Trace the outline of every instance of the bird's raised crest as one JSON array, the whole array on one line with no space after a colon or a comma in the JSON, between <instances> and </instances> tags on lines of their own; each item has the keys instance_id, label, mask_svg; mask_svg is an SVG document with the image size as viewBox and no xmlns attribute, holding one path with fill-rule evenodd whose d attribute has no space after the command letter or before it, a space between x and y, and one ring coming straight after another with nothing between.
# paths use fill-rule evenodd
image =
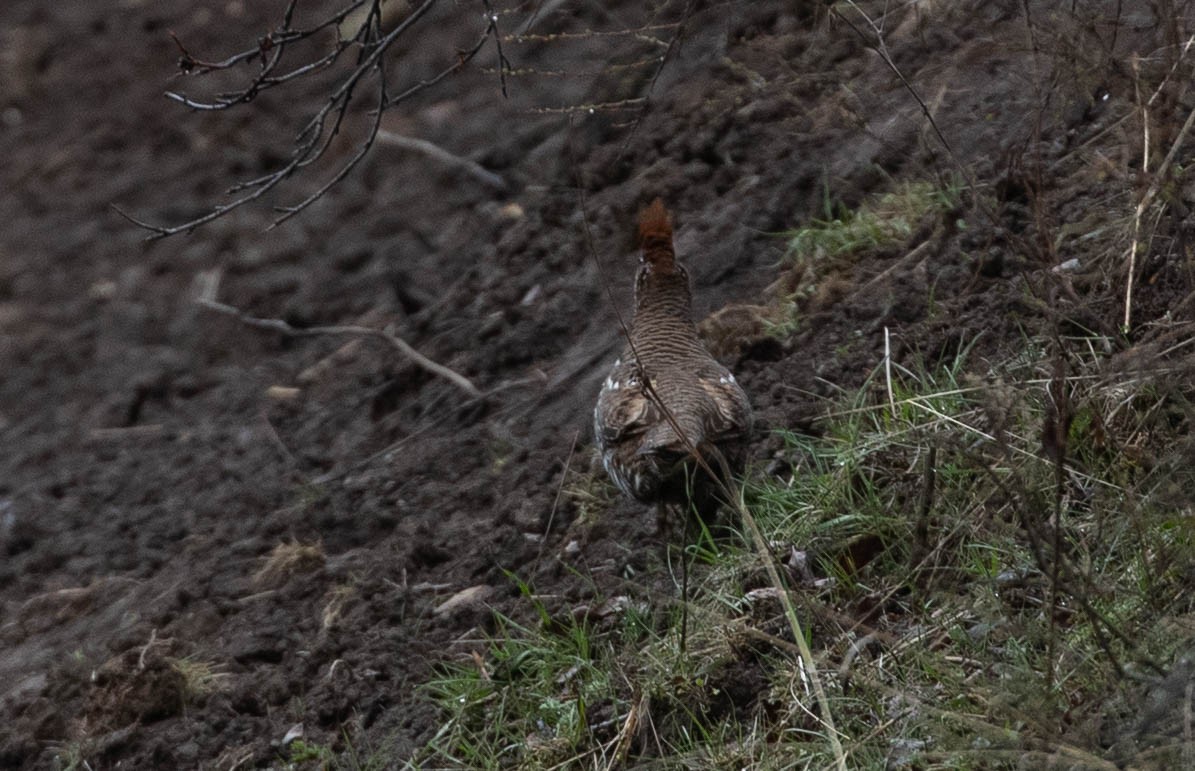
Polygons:
<instances>
[{"instance_id":1,"label":"bird's raised crest","mask_svg":"<svg viewBox=\"0 0 1195 771\"><path fill-rule=\"evenodd\" d=\"M671 218L661 198L657 197L651 204L641 211L639 218L639 244L643 252L642 259L658 272L671 272L675 266L675 258L673 246L673 234Z\"/></svg>"}]
</instances>

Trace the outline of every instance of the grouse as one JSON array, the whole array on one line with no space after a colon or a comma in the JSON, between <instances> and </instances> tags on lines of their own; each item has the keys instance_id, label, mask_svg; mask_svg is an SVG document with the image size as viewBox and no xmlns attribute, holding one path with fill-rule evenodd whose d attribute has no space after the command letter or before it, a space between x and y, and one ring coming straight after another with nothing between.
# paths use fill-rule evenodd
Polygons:
<instances>
[{"instance_id":1,"label":"grouse","mask_svg":"<svg viewBox=\"0 0 1195 771\"><path fill-rule=\"evenodd\" d=\"M594 413L594 437L607 473L623 493L643 503L657 503L661 519L668 504L691 505L705 518L716 511L718 483L706 473L712 469L718 476L741 469L752 426L752 414L748 398L731 373L708 353L700 340L693 317L691 288L687 271L675 258L670 216L659 198L640 213L638 236L641 254L634 290L635 307L627 345L604 382Z\"/></svg>"}]
</instances>

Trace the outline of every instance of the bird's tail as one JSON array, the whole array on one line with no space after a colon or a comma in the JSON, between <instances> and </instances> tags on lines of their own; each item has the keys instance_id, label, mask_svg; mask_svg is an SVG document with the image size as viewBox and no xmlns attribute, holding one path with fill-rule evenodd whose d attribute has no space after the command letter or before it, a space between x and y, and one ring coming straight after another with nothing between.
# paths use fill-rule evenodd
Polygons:
<instances>
[{"instance_id":1,"label":"bird's tail","mask_svg":"<svg viewBox=\"0 0 1195 771\"><path fill-rule=\"evenodd\" d=\"M644 261L650 263L657 271L670 272L675 264L675 256L673 246L673 234L671 218L661 198L657 197L650 205L641 211L639 218L639 242L642 249Z\"/></svg>"}]
</instances>

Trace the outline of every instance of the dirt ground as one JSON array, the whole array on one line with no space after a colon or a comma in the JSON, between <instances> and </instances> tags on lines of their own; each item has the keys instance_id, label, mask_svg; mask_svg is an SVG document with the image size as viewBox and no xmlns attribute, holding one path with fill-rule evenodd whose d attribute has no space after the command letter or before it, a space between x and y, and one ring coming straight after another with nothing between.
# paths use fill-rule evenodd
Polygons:
<instances>
[{"instance_id":1,"label":"dirt ground","mask_svg":"<svg viewBox=\"0 0 1195 771\"><path fill-rule=\"evenodd\" d=\"M1066 325L1108 333L1130 348L1142 338L1118 336L1123 275L1081 261L1101 247L1099 222L1131 217L1140 144L1131 61L1157 86L1169 29L1147 3L1030 3L992 2L908 5L886 17L885 44L922 104L857 30L812 2L549 2L535 19L522 4L499 4L512 71L503 97L492 46L462 72L384 116L385 130L428 140L503 177L503 191L422 155L379 143L358 170L298 218L266 233L275 206L300 200L335 168L330 163L288 183L278 195L187 234L150 243L112 205L158 222L180 222L219 201L230 183L275 168L330 77L305 81L226 114L195 114L163 98L167 88L207 96L225 80L178 77L172 31L197 55L216 58L247 46L278 22L284 2L144 0L80 3L9 0L0 10L0 470L0 768L51 768L78 747L92 768L276 768L284 735L300 722L308 740L335 748L389 745L403 759L433 735L439 715L417 689L439 661L462 654L493 624L490 608L519 615L518 575L561 606L582 602L599 588L651 598L659 589L653 513L621 501L599 523L580 528L562 484L590 464L592 402L621 339L614 312L629 302L635 211L657 194L675 211L678 241L715 343L750 395L762 429L753 456L763 472L776 445L769 428L817 431L815 396L860 384L881 358L888 328L897 361L944 362L969 343L979 360ZM995 208L958 208L921 223L900 247L873 250L797 301L795 332L768 336L751 311L786 274L786 240L777 234L910 180L957 179L966 168ZM295 325L387 325L422 352L469 378L489 395L476 400L372 339L289 337L248 327L193 302L216 279L219 302ZM482 31L481 3L440 3L391 67L396 84L433 74ZM1186 272L1166 256L1186 230L1163 222L1143 266L1133 314L1145 330L1188 291ZM1188 108L1164 89L1155 120L1173 139ZM369 117L355 110L331 161L345 160ZM215 677L212 689L194 689L178 662ZM466 588L476 599L442 606ZM1051 270L1078 257L1077 272Z\"/></svg>"}]
</instances>

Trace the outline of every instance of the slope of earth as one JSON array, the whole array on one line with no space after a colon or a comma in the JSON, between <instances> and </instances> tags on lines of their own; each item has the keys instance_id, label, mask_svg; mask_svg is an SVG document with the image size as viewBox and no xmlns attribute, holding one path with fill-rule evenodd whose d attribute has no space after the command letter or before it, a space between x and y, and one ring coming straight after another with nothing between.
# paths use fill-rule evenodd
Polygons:
<instances>
[{"instance_id":1,"label":"slope of earth","mask_svg":"<svg viewBox=\"0 0 1195 771\"><path fill-rule=\"evenodd\" d=\"M1163 225L1149 248L1132 312L1141 337L1119 337L1122 244L1100 242L1101 223L1132 216L1140 136L1134 86L1163 95L1152 109L1163 150L1179 138L1186 94L1165 87L1173 26L1143 3L1088 3L1063 16L1046 4L1006 2L906 8L885 18L884 50L917 97L871 45L875 31L857 16L827 16L821 3L546 3L534 14L518 3L499 10L511 70L501 82L492 45L463 70L384 116L384 131L427 140L502 177L500 187L426 155L380 140L360 167L303 214L266 233L277 206L300 201L348 157L370 121L365 103L351 113L329 161L266 199L189 233L150 243L110 205L168 224L205 212L232 182L275 169L334 71L221 114L193 114L161 97L167 87L204 95L239 81L177 77L175 34L197 58L221 58L274 27L285 3L9 1L0 8L0 180L0 488L0 768L47 768L85 757L91 769L277 767L290 728L327 747L386 745L406 758L435 731L438 715L416 690L435 666L493 628L492 609L519 614L518 575L562 607L610 586L651 598L669 592L649 511L619 502L584 529L560 492L567 472L589 465L591 403L621 340L615 309L627 308L635 254L630 231L638 207L658 194L670 204L710 335L751 396L763 429L754 455L763 468L775 446L768 428L816 429L812 395L859 385L880 359L888 329L897 361L945 361L970 344L974 356L999 356L1061 325L1107 332L1128 347L1159 331L1189 287L1179 261L1166 259L1186 225ZM798 285L778 233L852 208L902 183L927 181L979 191L925 215L896 243L818 270L818 286ZM483 29L482 3L437 5L391 66L393 80L413 83L450 64ZM342 324L387 328L487 392L478 400L371 338L289 337L251 327L194 302L213 295L224 304L299 327ZM1082 267L1074 275L1051 270L1075 257Z\"/></svg>"}]
</instances>

